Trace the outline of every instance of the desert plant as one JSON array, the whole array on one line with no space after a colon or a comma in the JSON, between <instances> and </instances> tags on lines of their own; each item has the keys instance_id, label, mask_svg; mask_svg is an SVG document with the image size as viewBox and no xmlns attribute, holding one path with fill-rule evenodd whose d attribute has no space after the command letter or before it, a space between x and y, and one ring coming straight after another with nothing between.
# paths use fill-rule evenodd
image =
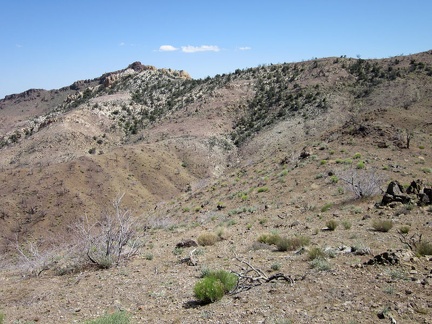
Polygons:
<instances>
[{"instance_id":1,"label":"desert plant","mask_svg":"<svg viewBox=\"0 0 432 324\"><path fill-rule=\"evenodd\" d=\"M338 225L338 222L335 220L330 220L326 222L326 226L328 230L333 231L335 230Z\"/></svg>"},{"instance_id":2,"label":"desert plant","mask_svg":"<svg viewBox=\"0 0 432 324\"><path fill-rule=\"evenodd\" d=\"M406 225L403 226L402 225L399 229L399 232L402 234L408 234L408 233L410 229L410 227Z\"/></svg>"},{"instance_id":3,"label":"desert plant","mask_svg":"<svg viewBox=\"0 0 432 324\"><path fill-rule=\"evenodd\" d=\"M346 220L342 221L341 223L344 228L345 229L347 230L351 228L352 225L350 221Z\"/></svg>"},{"instance_id":4,"label":"desert plant","mask_svg":"<svg viewBox=\"0 0 432 324\"><path fill-rule=\"evenodd\" d=\"M267 187L259 187L258 189L257 187L257 192L259 193L268 192L269 190L269 188Z\"/></svg>"},{"instance_id":5,"label":"desert plant","mask_svg":"<svg viewBox=\"0 0 432 324\"><path fill-rule=\"evenodd\" d=\"M316 269L320 271L327 271L331 269L331 265L330 264L326 259L322 258L314 258L310 263L312 268Z\"/></svg>"},{"instance_id":6,"label":"desert plant","mask_svg":"<svg viewBox=\"0 0 432 324\"><path fill-rule=\"evenodd\" d=\"M278 251L293 251L298 249L301 247L309 244L310 240L308 237L302 236L295 236L297 237L288 238L284 237L279 239L276 243L276 244Z\"/></svg>"},{"instance_id":7,"label":"desert plant","mask_svg":"<svg viewBox=\"0 0 432 324\"><path fill-rule=\"evenodd\" d=\"M32 242L28 241L22 244L19 243L17 238L16 240L16 250L18 253L18 267L24 272L28 275L33 276L39 276L43 271L48 270L53 263L55 255L55 251L53 250L40 251L40 246L39 242Z\"/></svg>"},{"instance_id":8,"label":"desert plant","mask_svg":"<svg viewBox=\"0 0 432 324\"><path fill-rule=\"evenodd\" d=\"M200 301L204 303L211 303L219 300L223 297L224 293L224 289L223 285L221 281L213 277L206 277L196 283L194 287L194 294L196 298Z\"/></svg>"},{"instance_id":9,"label":"desert plant","mask_svg":"<svg viewBox=\"0 0 432 324\"><path fill-rule=\"evenodd\" d=\"M332 203L327 203L321 208L321 212L325 212L329 210L330 210L333 205Z\"/></svg>"},{"instance_id":10,"label":"desert plant","mask_svg":"<svg viewBox=\"0 0 432 324\"><path fill-rule=\"evenodd\" d=\"M0 324L3 324L4 323L5 315L3 312L0 312Z\"/></svg>"},{"instance_id":11,"label":"desert plant","mask_svg":"<svg viewBox=\"0 0 432 324\"><path fill-rule=\"evenodd\" d=\"M384 177L380 174L374 169L368 170L359 168L357 169L351 169L339 172L339 179L343 180L346 185L347 189L353 193L357 199L374 196L382 191L381 187L384 182Z\"/></svg>"},{"instance_id":12,"label":"desert plant","mask_svg":"<svg viewBox=\"0 0 432 324\"><path fill-rule=\"evenodd\" d=\"M259 236L257 240L258 242L267 244L272 245L276 245L281 239L282 238L278 235L280 234L263 234Z\"/></svg>"},{"instance_id":13,"label":"desert plant","mask_svg":"<svg viewBox=\"0 0 432 324\"><path fill-rule=\"evenodd\" d=\"M93 320L86 321L85 324L128 324L131 322L127 313L123 311L118 311L111 314L106 315Z\"/></svg>"},{"instance_id":14,"label":"desert plant","mask_svg":"<svg viewBox=\"0 0 432 324\"><path fill-rule=\"evenodd\" d=\"M218 270L214 271L210 271L206 276L207 277L213 277L221 281L224 287L224 292L227 293L233 289L234 289L237 283L238 279L237 275L233 273L223 270Z\"/></svg>"},{"instance_id":15,"label":"desert plant","mask_svg":"<svg viewBox=\"0 0 432 324\"><path fill-rule=\"evenodd\" d=\"M213 245L218 241L218 237L216 234L209 232L202 232L197 238L197 243L202 246L208 246Z\"/></svg>"},{"instance_id":16,"label":"desert plant","mask_svg":"<svg viewBox=\"0 0 432 324\"><path fill-rule=\"evenodd\" d=\"M393 222L390 220L374 220L372 224L372 226L375 231L382 232L388 232L393 226Z\"/></svg>"},{"instance_id":17,"label":"desert plant","mask_svg":"<svg viewBox=\"0 0 432 324\"><path fill-rule=\"evenodd\" d=\"M317 247L313 247L308 251L308 255L307 256L310 261L314 260L318 258L322 258L325 259L326 255L324 251L321 248Z\"/></svg>"},{"instance_id":18,"label":"desert plant","mask_svg":"<svg viewBox=\"0 0 432 324\"><path fill-rule=\"evenodd\" d=\"M124 194L117 197L113 202L114 213L108 212L103 213L99 221L95 223L90 223L87 215L78 222L73 229L80 240L78 246L85 254L90 262L96 265L100 268L108 268L114 265L118 265L120 261L136 254L141 245L141 243L136 232L137 224L135 220L132 216L129 210L125 210L120 207Z\"/></svg>"},{"instance_id":19,"label":"desert plant","mask_svg":"<svg viewBox=\"0 0 432 324\"><path fill-rule=\"evenodd\" d=\"M271 270L276 271L280 270L280 264L276 263L275 263L271 265Z\"/></svg>"},{"instance_id":20,"label":"desert plant","mask_svg":"<svg viewBox=\"0 0 432 324\"><path fill-rule=\"evenodd\" d=\"M423 241L422 241L418 243L416 247L416 253L421 256L430 255L432 255L432 243Z\"/></svg>"}]
</instances>

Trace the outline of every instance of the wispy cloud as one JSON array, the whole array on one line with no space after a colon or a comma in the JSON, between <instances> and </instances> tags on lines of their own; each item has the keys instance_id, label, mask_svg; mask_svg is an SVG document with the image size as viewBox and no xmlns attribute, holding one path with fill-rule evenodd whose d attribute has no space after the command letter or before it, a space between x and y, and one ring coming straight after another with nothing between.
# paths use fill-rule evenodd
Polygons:
<instances>
[{"instance_id":1,"label":"wispy cloud","mask_svg":"<svg viewBox=\"0 0 432 324\"><path fill-rule=\"evenodd\" d=\"M205 52L210 51L215 52L219 52L220 50L219 46L209 45L193 46L189 45L187 46L182 46L181 48L182 52L186 53Z\"/></svg>"},{"instance_id":2,"label":"wispy cloud","mask_svg":"<svg viewBox=\"0 0 432 324\"><path fill-rule=\"evenodd\" d=\"M120 42L119 45L120 46L124 46L127 45L123 42Z\"/></svg>"},{"instance_id":3,"label":"wispy cloud","mask_svg":"<svg viewBox=\"0 0 432 324\"><path fill-rule=\"evenodd\" d=\"M163 45L159 47L159 51L162 52L169 52L176 51L179 49L171 45Z\"/></svg>"},{"instance_id":4,"label":"wispy cloud","mask_svg":"<svg viewBox=\"0 0 432 324\"><path fill-rule=\"evenodd\" d=\"M22 48L24 46L20 44L16 44L14 45L18 48Z\"/></svg>"},{"instance_id":5,"label":"wispy cloud","mask_svg":"<svg viewBox=\"0 0 432 324\"><path fill-rule=\"evenodd\" d=\"M246 46L244 47L239 47L238 50L244 51L253 49L250 47Z\"/></svg>"}]
</instances>

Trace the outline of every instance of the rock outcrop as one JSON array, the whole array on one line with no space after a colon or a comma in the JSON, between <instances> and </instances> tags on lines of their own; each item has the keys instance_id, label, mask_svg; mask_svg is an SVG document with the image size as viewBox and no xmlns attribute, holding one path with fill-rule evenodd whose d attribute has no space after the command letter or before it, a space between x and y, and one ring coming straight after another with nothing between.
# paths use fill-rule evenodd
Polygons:
<instances>
[{"instance_id":1,"label":"rock outcrop","mask_svg":"<svg viewBox=\"0 0 432 324\"><path fill-rule=\"evenodd\" d=\"M432 188L424 187L422 180L416 180L411 182L410 186L405 190L403 186L397 181L392 181L390 182L384 195L381 202L381 206L394 206L399 203L406 204L410 203L420 205L418 206L423 206L432 204Z\"/></svg>"}]
</instances>

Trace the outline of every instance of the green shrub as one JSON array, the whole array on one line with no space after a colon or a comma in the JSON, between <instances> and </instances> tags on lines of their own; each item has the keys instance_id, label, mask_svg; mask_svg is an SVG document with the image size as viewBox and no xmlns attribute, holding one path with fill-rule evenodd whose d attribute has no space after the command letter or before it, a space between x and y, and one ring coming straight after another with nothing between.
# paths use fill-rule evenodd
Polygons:
<instances>
[{"instance_id":1,"label":"green shrub","mask_svg":"<svg viewBox=\"0 0 432 324\"><path fill-rule=\"evenodd\" d=\"M330 182L332 183L336 183L340 180L339 179L336 175L332 175L330 178Z\"/></svg>"},{"instance_id":2,"label":"green shrub","mask_svg":"<svg viewBox=\"0 0 432 324\"><path fill-rule=\"evenodd\" d=\"M225 289L223 283L218 279L214 277L209 276L202 279L195 284L194 289L194 294L196 298L200 301L204 303L212 303L217 301L221 299L225 293Z\"/></svg>"},{"instance_id":3,"label":"green shrub","mask_svg":"<svg viewBox=\"0 0 432 324\"><path fill-rule=\"evenodd\" d=\"M321 248L317 247L312 247L308 252L308 260L310 260L311 261L316 259L319 258L325 259L325 253Z\"/></svg>"},{"instance_id":4,"label":"green shrub","mask_svg":"<svg viewBox=\"0 0 432 324\"><path fill-rule=\"evenodd\" d=\"M346 220L343 220L345 221L341 221L343 222L341 223L344 228L345 229L347 230L351 228L352 225L350 221Z\"/></svg>"},{"instance_id":5,"label":"green shrub","mask_svg":"<svg viewBox=\"0 0 432 324\"><path fill-rule=\"evenodd\" d=\"M328 230L333 231L335 230L338 225L338 222L335 220L330 220L326 222L326 226Z\"/></svg>"},{"instance_id":6,"label":"green shrub","mask_svg":"<svg viewBox=\"0 0 432 324\"><path fill-rule=\"evenodd\" d=\"M223 270L218 270L216 271L210 271L207 275L206 277L212 277L219 280L223 285L225 294L226 293L227 293L236 287L238 279L238 277L233 273Z\"/></svg>"},{"instance_id":7,"label":"green shrub","mask_svg":"<svg viewBox=\"0 0 432 324\"><path fill-rule=\"evenodd\" d=\"M356 168L359 169L364 169L365 167L365 162L363 161L361 161L357 163Z\"/></svg>"},{"instance_id":8,"label":"green shrub","mask_svg":"<svg viewBox=\"0 0 432 324\"><path fill-rule=\"evenodd\" d=\"M361 154L357 152L357 153L354 154L353 159L360 159L361 158Z\"/></svg>"},{"instance_id":9,"label":"green shrub","mask_svg":"<svg viewBox=\"0 0 432 324\"><path fill-rule=\"evenodd\" d=\"M218 240L218 238L216 234L209 232L204 232L199 235L197 239L197 243L202 246L207 246L214 245Z\"/></svg>"},{"instance_id":10,"label":"green shrub","mask_svg":"<svg viewBox=\"0 0 432 324\"><path fill-rule=\"evenodd\" d=\"M331 203L327 203L321 208L321 212L325 212L329 210L329 208L330 210L333 204Z\"/></svg>"},{"instance_id":11,"label":"green shrub","mask_svg":"<svg viewBox=\"0 0 432 324\"><path fill-rule=\"evenodd\" d=\"M268 192L269 190L269 188L267 187L259 187L261 188L257 188L257 192L259 193Z\"/></svg>"},{"instance_id":12,"label":"green shrub","mask_svg":"<svg viewBox=\"0 0 432 324\"><path fill-rule=\"evenodd\" d=\"M271 265L271 270L276 271L280 270L280 264L276 263Z\"/></svg>"},{"instance_id":13,"label":"green shrub","mask_svg":"<svg viewBox=\"0 0 432 324\"><path fill-rule=\"evenodd\" d=\"M420 242L420 243L416 245L416 250L417 254L423 256L428 255L432 255L432 243L428 242Z\"/></svg>"},{"instance_id":14,"label":"green shrub","mask_svg":"<svg viewBox=\"0 0 432 324\"><path fill-rule=\"evenodd\" d=\"M0 324L3 324L4 323L5 315L4 313L0 312Z\"/></svg>"},{"instance_id":15,"label":"green shrub","mask_svg":"<svg viewBox=\"0 0 432 324\"><path fill-rule=\"evenodd\" d=\"M112 313L96 319L87 321L84 323L89 324L128 324L131 322L127 313L123 311L117 311L119 312Z\"/></svg>"},{"instance_id":16,"label":"green shrub","mask_svg":"<svg viewBox=\"0 0 432 324\"><path fill-rule=\"evenodd\" d=\"M388 232L393 226L393 222L390 220L374 220L372 225L374 230L380 232Z\"/></svg>"},{"instance_id":17,"label":"green shrub","mask_svg":"<svg viewBox=\"0 0 432 324\"><path fill-rule=\"evenodd\" d=\"M313 260L312 260L310 264L311 264L311 267L320 271L327 271L331 269L331 265L330 264L326 259L321 258L317 258Z\"/></svg>"}]
</instances>

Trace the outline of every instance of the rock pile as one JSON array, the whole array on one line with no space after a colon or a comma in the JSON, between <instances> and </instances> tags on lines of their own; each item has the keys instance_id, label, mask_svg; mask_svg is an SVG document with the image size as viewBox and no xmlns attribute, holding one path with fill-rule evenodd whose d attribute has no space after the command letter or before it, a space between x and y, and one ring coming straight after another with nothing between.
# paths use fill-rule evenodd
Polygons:
<instances>
[{"instance_id":1,"label":"rock pile","mask_svg":"<svg viewBox=\"0 0 432 324\"><path fill-rule=\"evenodd\" d=\"M380 204L382 206L387 206L394 207L400 203L405 204L415 204L420 206L431 205L432 203L432 188L425 187L421 180L416 180L411 182L410 186L406 189L397 181L391 181L389 184Z\"/></svg>"}]
</instances>

